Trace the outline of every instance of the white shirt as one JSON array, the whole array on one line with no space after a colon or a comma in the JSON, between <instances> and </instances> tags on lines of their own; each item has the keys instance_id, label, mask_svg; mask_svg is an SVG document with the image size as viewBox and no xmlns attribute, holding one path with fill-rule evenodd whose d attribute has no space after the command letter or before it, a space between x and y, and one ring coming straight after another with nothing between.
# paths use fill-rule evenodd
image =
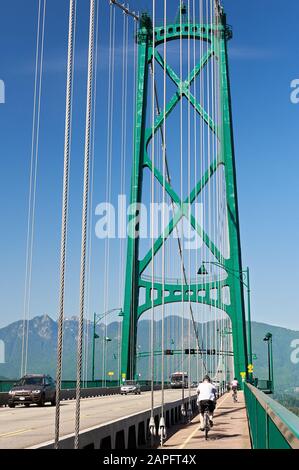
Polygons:
<instances>
[{"instance_id":1,"label":"white shirt","mask_svg":"<svg viewBox=\"0 0 299 470\"><path fill-rule=\"evenodd\" d=\"M233 380L231 384L232 387L237 387L238 385L238 381L237 380Z\"/></svg>"},{"instance_id":2,"label":"white shirt","mask_svg":"<svg viewBox=\"0 0 299 470\"><path fill-rule=\"evenodd\" d=\"M207 382L203 382L198 385L197 392L199 394L198 397L198 402L205 400L210 400L215 401L216 388L215 387L212 383Z\"/></svg>"}]
</instances>

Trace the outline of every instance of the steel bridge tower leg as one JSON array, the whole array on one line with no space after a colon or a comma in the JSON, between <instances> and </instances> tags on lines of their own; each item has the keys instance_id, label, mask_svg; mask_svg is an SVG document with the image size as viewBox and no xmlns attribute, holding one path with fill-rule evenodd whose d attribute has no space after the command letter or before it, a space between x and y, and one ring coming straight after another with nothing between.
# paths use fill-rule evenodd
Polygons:
<instances>
[{"instance_id":1,"label":"steel bridge tower leg","mask_svg":"<svg viewBox=\"0 0 299 470\"><path fill-rule=\"evenodd\" d=\"M221 139L223 160L225 165L225 173L227 200L229 239L230 247L230 259L224 264L233 272L239 274L231 276L230 291L232 302L230 313L232 324L235 376L240 379L240 373L245 373L248 378L247 334L246 325L244 295L243 290L241 248L237 190L233 129L230 85L227 48L227 41L231 36L231 31L227 28L226 21L226 15L222 13L222 22L224 29L219 43L220 75L221 84L220 88L222 115L222 132Z\"/></svg>"},{"instance_id":2,"label":"steel bridge tower leg","mask_svg":"<svg viewBox=\"0 0 299 470\"><path fill-rule=\"evenodd\" d=\"M134 379L136 363L136 345L138 313L139 291L139 237L135 235L136 226L134 222L138 217L138 205L140 204L142 196L142 187L143 167L145 143L146 115L148 87L148 52L151 26L149 17L141 18L140 28L137 39L138 41L138 64L137 93L135 115L133 170L131 184L131 199L130 197L131 208L135 207L134 214L129 217L129 225L127 255L125 286L125 292L123 316L122 342L121 361L121 372L122 378Z\"/></svg>"}]
</instances>

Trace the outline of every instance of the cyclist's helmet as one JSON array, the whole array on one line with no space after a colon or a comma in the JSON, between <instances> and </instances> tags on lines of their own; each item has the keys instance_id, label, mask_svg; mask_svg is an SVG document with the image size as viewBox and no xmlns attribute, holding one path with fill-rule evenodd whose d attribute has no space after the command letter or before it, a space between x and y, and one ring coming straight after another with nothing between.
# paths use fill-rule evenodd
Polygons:
<instances>
[{"instance_id":1,"label":"cyclist's helmet","mask_svg":"<svg viewBox=\"0 0 299 470\"><path fill-rule=\"evenodd\" d=\"M210 375L206 375L203 380L203 381L207 381L210 382L211 380L209 376Z\"/></svg>"}]
</instances>

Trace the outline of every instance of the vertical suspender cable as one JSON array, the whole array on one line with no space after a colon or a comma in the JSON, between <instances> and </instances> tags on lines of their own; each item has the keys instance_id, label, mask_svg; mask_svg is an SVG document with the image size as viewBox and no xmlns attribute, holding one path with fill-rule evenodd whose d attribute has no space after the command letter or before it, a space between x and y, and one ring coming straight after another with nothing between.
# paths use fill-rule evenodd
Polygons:
<instances>
[{"instance_id":1,"label":"vertical suspender cable","mask_svg":"<svg viewBox=\"0 0 299 470\"><path fill-rule=\"evenodd\" d=\"M39 13L37 37L35 81L32 138L31 159L30 180L29 203L28 226L27 237L25 287L24 310L23 338L22 343L22 375L27 372L28 354L29 330L29 315L31 296L32 266L35 219L36 197L37 177L39 142L40 117L42 85L44 46L46 7L46 0L44 0L43 11L41 14L41 4L39 4ZM42 23L41 34L40 29L41 20ZM39 75L38 72L38 65L39 67Z\"/></svg>"},{"instance_id":2,"label":"vertical suspender cable","mask_svg":"<svg viewBox=\"0 0 299 470\"><path fill-rule=\"evenodd\" d=\"M23 314L22 337L21 369L20 372L21 378L24 373L24 358L25 342L25 338L27 315L28 278L29 274L29 251L31 228L30 223L31 217L32 195L32 190L34 174L34 146L35 132L36 110L37 91L38 81L38 71L39 49L40 26L41 18L41 0L39 0L38 13L38 19L36 41L35 75L34 92L34 96L32 126L31 158L30 167L29 197L28 204L27 236L26 247L26 254L25 277L24 297Z\"/></svg>"},{"instance_id":3,"label":"vertical suspender cable","mask_svg":"<svg viewBox=\"0 0 299 470\"><path fill-rule=\"evenodd\" d=\"M122 195L125 195L126 183L126 170L127 148L127 141L128 101L128 43L129 29L128 14L123 14L123 33L122 56L122 120L121 143L121 173L120 190ZM124 290L124 253L125 247L124 240L120 239L120 265L119 280L120 292L119 305L121 305L121 300ZM118 377L120 377L121 369L121 344L120 340L122 332L122 322L118 322ZM121 227L122 232L125 227Z\"/></svg>"},{"instance_id":4,"label":"vertical suspender cable","mask_svg":"<svg viewBox=\"0 0 299 470\"><path fill-rule=\"evenodd\" d=\"M112 167L113 145L114 104L114 94L115 60L115 9L110 8L110 30L109 53L109 76L108 99L108 113L107 152L106 184L106 200L107 202L111 200L111 189ZM110 285L109 280L110 252L110 239L106 237L105 244L105 262L104 285L104 313L108 310L109 306L108 305L109 289ZM107 346L108 344L106 340L108 333L107 319L105 317L105 337L103 343L103 372L104 386L106 386L107 368ZM108 225L110 222L110 212L108 215Z\"/></svg>"},{"instance_id":5,"label":"vertical suspender cable","mask_svg":"<svg viewBox=\"0 0 299 470\"><path fill-rule=\"evenodd\" d=\"M182 270L181 277L181 290L182 294L181 299L182 312L181 327L181 360L182 386L182 397L181 412L183 416L185 416L184 387L184 382L185 378L184 371L184 298L183 294L184 288L184 276ZM183 98L181 95L180 100L180 198L183 202L183 170L184 166L183 159ZM182 31L182 23L183 19L182 14L182 8L180 8L180 81L183 82L183 47L182 38L183 40ZM181 218L181 230L183 230L183 221ZM183 252L182 254L182 260L183 258Z\"/></svg>"},{"instance_id":6,"label":"vertical suspender cable","mask_svg":"<svg viewBox=\"0 0 299 470\"><path fill-rule=\"evenodd\" d=\"M151 414L149 426L150 427L151 441L153 447L154 437L156 433L156 427L154 417L154 368L155 364L154 357L154 346L155 324L154 299L154 277L155 273L154 240L154 235L155 231L154 224L154 212L155 190L155 185L154 170L151 173L151 227L151 247L152 251L151 270L151 308L150 331L150 352L151 396ZM152 75L151 94L152 92L151 115L152 121L151 158L153 169L155 166L155 91L155 59L153 55L151 71ZM153 48L155 51L155 39L156 5L156 0L153 0L152 4L153 10L153 35L152 39L153 43Z\"/></svg>"},{"instance_id":7,"label":"vertical suspender cable","mask_svg":"<svg viewBox=\"0 0 299 470\"><path fill-rule=\"evenodd\" d=\"M188 203L188 210L191 214L190 194L191 188L191 104L189 99L188 101L187 126L188 124L187 133L187 181ZM189 419L191 412L191 314L188 320L188 346L189 350L188 359L188 410L187 415ZM191 41L191 29L189 26L188 30L187 49L187 70L188 78L190 75L191 67L190 63ZM188 275L188 285L191 281L191 249L189 245L188 256L188 266L189 270ZM188 23L191 24L191 7L190 0L188 0ZM188 300L188 305L190 311L191 309L191 302L190 293L189 291ZM191 234L190 225L189 226L189 235Z\"/></svg>"},{"instance_id":8,"label":"vertical suspender cable","mask_svg":"<svg viewBox=\"0 0 299 470\"><path fill-rule=\"evenodd\" d=\"M211 179L208 186L208 233L211 238L212 228L212 185L213 181ZM210 91L211 71L210 60L207 65L207 110L208 116L210 116L211 108L211 95ZM208 155L207 168L209 168L211 164L211 130L212 129L208 128L207 143L207 149ZM212 313L212 308L210 304L209 309L209 333L208 337L209 341L209 349L212 349L211 335L212 329L212 319L211 321ZM206 5L206 24L208 25L210 21L210 4L211 0L207 0ZM209 358L209 368L210 374L212 371L212 356L210 353Z\"/></svg>"},{"instance_id":9,"label":"vertical suspender cable","mask_svg":"<svg viewBox=\"0 0 299 470\"><path fill-rule=\"evenodd\" d=\"M165 356L164 358L165 324L165 301L164 297L165 291L165 243L163 243L162 248L162 308L161 331L161 405L161 416L159 429L160 435L160 441L162 446L166 435L164 412L164 364ZM164 58L163 81L163 106L164 110L163 123L163 131L164 141L162 151L162 167L163 181L166 181L166 167L165 163L166 141L166 73L167 51L167 47L166 34L164 37L163 50ZM164 26L165 32L167 27L167 5L166 0L164 0ZM163 184L162 194L163 208L165 207L165 199L166 195L165 188L165 184ZM163 209L162 216L162 226L165 227L165 212Z\"/></svg>"},{"instance_id":10,"label":"vertical suspender cable","mask_svg":"<svg viewBox=\"0 0 299 470\"><path fill-rule=\"evenodd\" d=\"M82 227L81 250L80 292L79 314L78 337L77 360L76 402L75 419L75 429L74 448L79 449L80 413L81 378L82 366L82 347L84 320L85 286L86 256L87 227L88 211L89 174L90 149L91 133L92 98L93 78L93 66L94 44L95 16L95 0L90 0L90 13L89 36L88 65L87 92L86 115L85 144L84 167L83 201L82 212Z\"/></svg>"},{"instance_id":11,"label":"vertical suspender cable","mask_svg":"<svg viewBox=\"0 0 299 470\"><path fill-rule=\"evenodd\" d=\"M70 149L71 143L72 113L73 80L74 62L75 29L76 27L76 0L70 0L69 13L68 51L67 68L66 101L65 131L64 150L63 194L62 197L62 212L61 235L60 260L60 282L59 305L58 330L57 347L56 393L55 433L55 439L54 446L56 450L59 445L60 419L60 399L62 372L63 331L65 295L65 278L66 256L68 216L69 184Z\"/></svg>"},{"instance_id":12,"label":"vertical suspender cable","mask_svg":"<svg viewBox=\"0 0 299 470\"><path fill-rule=\"evenodd\" d=\"M194 107L193 114L194 141L194 186L195 186L199 177L198 174L197 160L198 144L197 121L197 112ZM196 64L197 43L196 42L196 32L194 29L193 44L194 44L193 51L193 68L195 68ZM197 344L196 355L196 382L199 383L199 358L200 350ZM199 251L198 242L198 234L196 234L196 268L199 264L198 255L198 249ZM196 17L197 11L196 7L196 3L194 0L193 5L193 21L194 25L197 22ZM194 95L196 102L198 98L197 87L197 77L195 77L194 84ZM197 306L197 331L199 331L199 310ZM197 296L199 289L199 279L197 276L196 288Z\"/></svg>"},{"instance_id":13,"label":"vertical suspender cable","mask_svg":"<svg viewBox=\"0 0 299 470\"><path fill-rule=\"evenodd\" d=\"M94 109L92 127L92 140L91 144L90 185L91 190L89 193L89 199L88 203L89 207L88 220L88 251L87 274L87 283L88 287L87 296L87 304L86 309L89 323L94 315L90 310L92 289L91 282L92 256L92 222L93 208L94 186L95 155L95 140L96 118L97 87L98 57L99 29L99 0L97 0L96 24L95 43L95 51L94 55L95 59L94 68L94 85L93 108ZM84 338L84 353L85 357L83 377L85 382L85 387L88 379L89 337L89 326L87 326Z\"/></svg>"}]
</instances>

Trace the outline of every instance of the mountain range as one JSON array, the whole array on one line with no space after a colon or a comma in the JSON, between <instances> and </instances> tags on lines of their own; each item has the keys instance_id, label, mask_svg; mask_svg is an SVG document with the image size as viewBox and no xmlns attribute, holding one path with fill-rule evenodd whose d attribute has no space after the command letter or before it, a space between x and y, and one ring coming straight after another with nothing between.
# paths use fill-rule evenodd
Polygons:
<instances>
[{"instance_id":1,"label":"mountain range","mask_svg":"<svg viewBox=\"0 0 299 470\"><path fill-rule=\"evenodd\" d=\"M299 386L299 364L294 364L291 360L292 349L291 344L292 340L299 338L299 331L292 330L263 323L252 322L252 335L253 351L256 357L254 361L254 370L255 376L264 379L268 378L267 346L263 339L269 330L273 336L274 375L276 391L291 390ZM35 373L48 373L55 377L55 370L57 350L57 322L47 315L42 315L29 320L28 327L28 372ZM101 324L96 327L97 336L95 352L95 379L101 378L104 369L106 377L109 372L113 372L115 380L119 372L119 361L121 326L120 322L113 322L108 325ZM23 322L18 321L0 329L0 341L5 352L4 363L0 363L0 379L17 379L20 374L22 352ZM76 345L78 326L77 318L73 317L64 321L63 379L74 380L76 372ZM165 322L164 348L179 349L183 344L185 348L196 346L194 333L188 338L188 324L187 319L182 326L182 320L175 316L167 316ZM86 355L84 361L85 378L91 379L92 345L93 323L85 320ZM139 324L137 344L139 352L144 353L150 350L150 322L142 319ZM214 336L217 331L213 322L197 325L198 330L207 341L201 345L206 348L215 343ZM149 379L149 357L143 357L138 360L138 369L143 379ZM166 376L175 368L180 368L182 354L167 361ZM161 349L161 328L160 321L155 321L155 349ZM214 368L216 358L208 357L207 367ZM156 357L156 375L160 375L160 357ZM192 374L196 375L196 361L192 360ZM188 362L187 355L183 367L187 368ZM103 339L109 337L109 342Z\"/></svg>"}]
</instances>

